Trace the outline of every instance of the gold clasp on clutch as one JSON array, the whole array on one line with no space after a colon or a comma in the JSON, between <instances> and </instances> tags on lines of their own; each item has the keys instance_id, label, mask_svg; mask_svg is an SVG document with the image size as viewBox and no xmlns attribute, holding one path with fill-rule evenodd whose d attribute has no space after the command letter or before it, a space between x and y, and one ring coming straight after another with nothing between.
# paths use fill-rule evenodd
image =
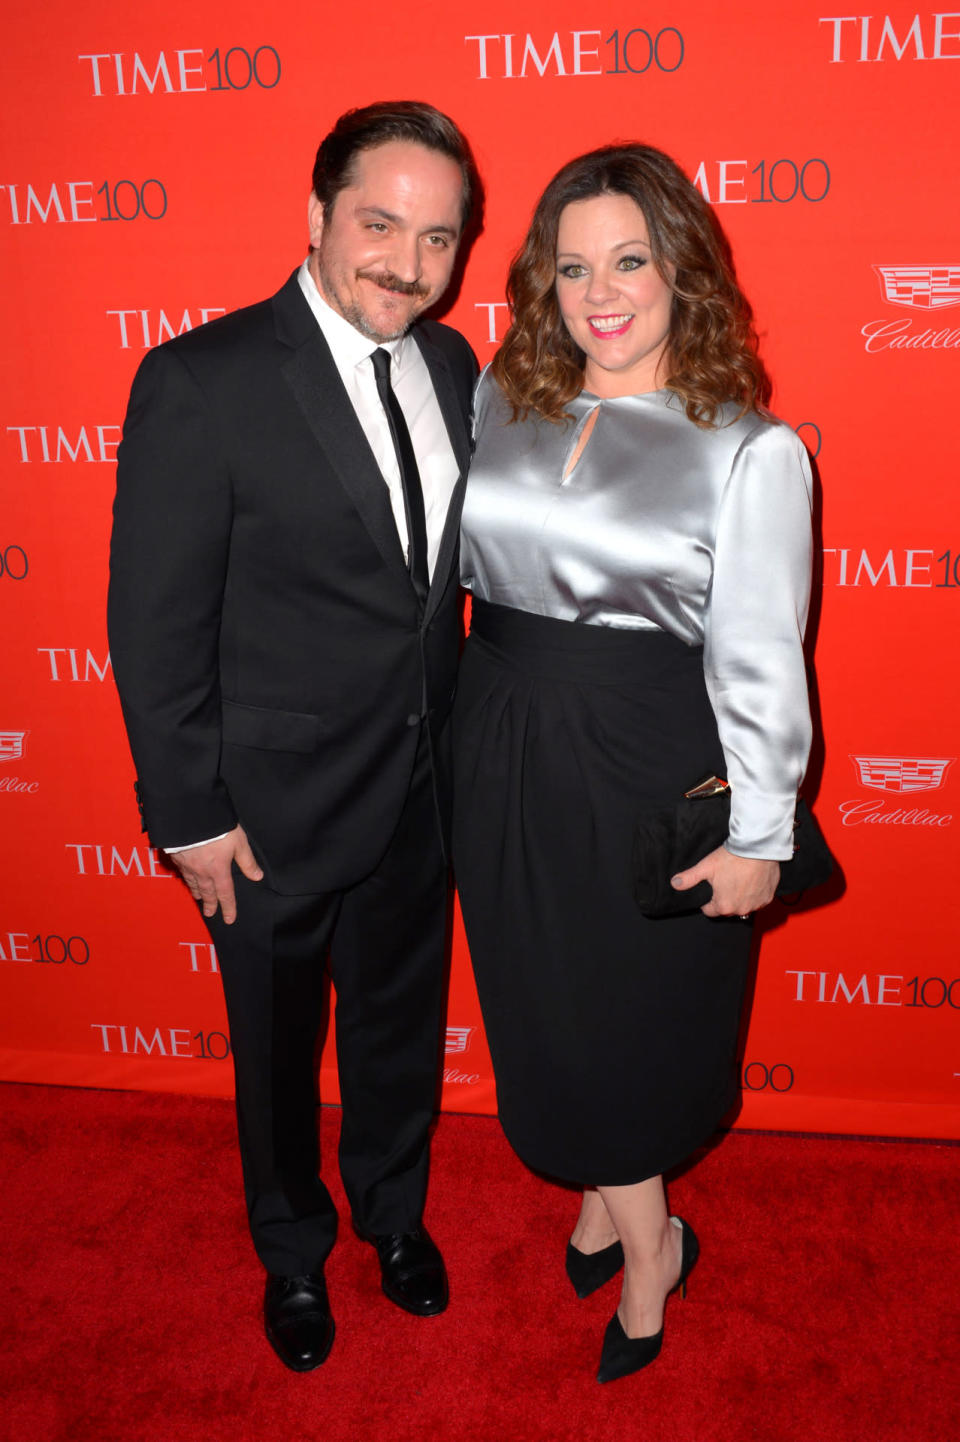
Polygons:
<instances>
[{"instance_id":1,"label":"gold clasp on clutch","mask_svg":"<svg viewBox=\"0 0 960 1442\"><path fill-rule=\"evenodd\" d=\"M702 780L690 789L684 792L685 799L703 799L725 794L730 791L729 782L712 774Z\"/></svg>"}]
</instances>

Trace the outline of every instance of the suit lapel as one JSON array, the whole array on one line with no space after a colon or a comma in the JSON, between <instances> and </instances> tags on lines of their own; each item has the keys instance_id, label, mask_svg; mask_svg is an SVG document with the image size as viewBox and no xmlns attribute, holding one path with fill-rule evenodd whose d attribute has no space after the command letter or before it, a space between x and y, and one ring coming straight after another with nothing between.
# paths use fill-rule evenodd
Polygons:
<instances>
[{"instance_id":1,"label":"suit lapel","mask_svg":"<svg viewBox=\"0 0 960 1442\"><path fill-rule=\"evenodd\" d=\"M295 274L274 300L278 337L294 350L281 365L281 371L333 472L350 497L388 567L411 584L392 511L388 489L337 370L327 344L301 292Z\"/></svg>"},{"instance_id":2,"label":"suit lapel","mask_svg":"<svg viewBox=\"0 0 960 1442\"><path fill-rule=\"evenodd\" d=\"M333 472L351 498L386 564L412 588L389 497L389 492L337 370L326 341L311 312L294 273L274 300L277 337L292 350L280 369ZM416 326L412 332L426 363L459 470L446 518L424 616L429 619L443 595L456 552L470 453L468 429L444 353Z\"/></svg>"},{"instance_id":3,"label":"suit lapel","mask_svg":"<svg viewBox=\"0 0 960 1442\"><path fill-rule=\"evenodd\" d=\"M470 458L469 433L445 356L419 329L415 328L413 334L427 365L459 470L458 478L451 496L426 605L425 617L430 618L444 592L452 563L457 552L460 522Z\"/></svg>"}]
</instances>

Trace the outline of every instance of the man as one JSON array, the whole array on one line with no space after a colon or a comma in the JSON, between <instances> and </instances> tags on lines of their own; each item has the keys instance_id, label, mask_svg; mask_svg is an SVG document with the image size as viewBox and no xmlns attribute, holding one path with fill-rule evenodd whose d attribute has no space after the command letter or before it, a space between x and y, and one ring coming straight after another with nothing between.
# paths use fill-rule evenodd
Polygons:
<instances>
[{"instance_id":1,"label":"man","mask_svg":"<svg viewBox=\"0 0 960 1442\"><path fill-rule=\"evenodd\" d=\"M322 1272L338 1223L332 1200L317 1175L313 1053L320 1021L325 954L337 992L336 1033L343 1111L339 1164L356 1229L377 1251L385 1294L400 1307L420 1315L438 1314L448 1303L444 1263L421 1223L438 1062L447 889L443 842L448 810L447 724L458 648L456 541L469 451L467 425L476 362L461 335L419 316L446 290L475 183L467 143L449 119L426 104L376 104L343 116L319 147L309 205L310 257L273 299L219 319L148 353L135 379L119 455L109 610L111 653L137 772L140 810L153 843L168 851L202 910L219 955L234 1055L240 1145L251 1232L267 1275L264 1308L267 1337L287 1367L306 1372L326 1359L334 1329Z\"/></svg>"}]
</instances>

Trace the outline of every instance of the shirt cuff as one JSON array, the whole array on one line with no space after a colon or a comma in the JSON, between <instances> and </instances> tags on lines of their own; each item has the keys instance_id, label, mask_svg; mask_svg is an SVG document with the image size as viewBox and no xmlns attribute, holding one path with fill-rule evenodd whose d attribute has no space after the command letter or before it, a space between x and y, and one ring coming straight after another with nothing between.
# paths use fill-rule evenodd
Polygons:
<instances>
[{"instance_id":1,"label":"shirt cuff","mask_svg":"<svg viewBox=\"0 0 960 1442\"><path fill-rule=\"evenodd\" d=\"M175 846L167 846L162 848L168 855L172 855L195 848L199 846L206 845L223 838L230 834L227 832L198 842Z\"/></svg>"}]
</instances>

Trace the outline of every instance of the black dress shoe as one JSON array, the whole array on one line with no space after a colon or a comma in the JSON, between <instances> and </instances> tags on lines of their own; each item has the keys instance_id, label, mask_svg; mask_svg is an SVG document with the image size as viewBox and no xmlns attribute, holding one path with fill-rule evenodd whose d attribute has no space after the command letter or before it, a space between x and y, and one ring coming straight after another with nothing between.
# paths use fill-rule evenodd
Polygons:
<instances>
[{"instance_id":1,"label":"black dress shoe","mask_svg":"<svg viewBox=\"0 0 960 1442\"><path fill-rule=\"evenodd\" d=\"M326 1359L334 1338L334 1324L330 1311L324 1275L320 1272L301 1276L267 1275L264 1299L264 1319L267 1338L284 1364L293 1371L304 1372L316 1368Z\"/></svg>"},{"instance_id":2,"label":"black dress shoe","mask_svg":"<svg viewBox=\"0 0 960 1442\"><path fill-rule=\"evenodd\" d=\"M376 1248L381 1268L382 1288L386 1296L400 1308L419 1316L435 1315L445 1310L449 1299L447 1278L442 1256L424 1227L409 1232L380 1235L361 1234Z\"/></svg>"}]
</instances>

